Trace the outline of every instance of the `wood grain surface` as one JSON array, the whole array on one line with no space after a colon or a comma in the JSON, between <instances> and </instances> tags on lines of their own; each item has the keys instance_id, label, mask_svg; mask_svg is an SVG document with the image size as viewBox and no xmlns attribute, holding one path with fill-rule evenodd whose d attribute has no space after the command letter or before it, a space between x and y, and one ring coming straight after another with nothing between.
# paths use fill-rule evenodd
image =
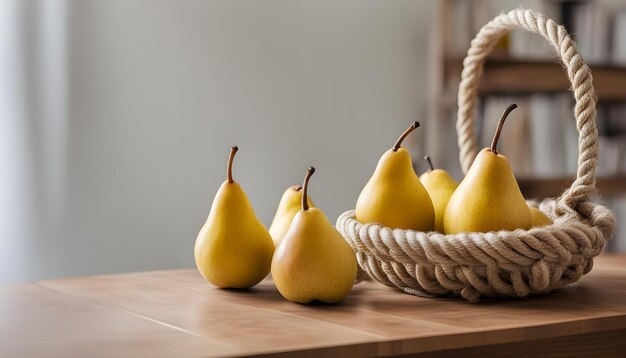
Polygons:
<instances>
[{"instance_id":1,"label":"wood grain surface","mask_svg":"<svg viewBox=\"0 0 626 358\"><path fill-rule=\"evenodd\" d=\"M476 354L483 356L519 356L539 350L546 356L566 356L575 352L590 356L626 356L626 255L611 255L597 259L594 270L577 283L548 295L506 300L488 300L475 304L452 298L427 299L407 295L373 282L358 284L343 303L336 305L305 305L288 302L281 297L269 278L250 290L225 290L212 287L194 270L160 271L85 277L0 285L0 356L179 356L188 357L265 355L284 356L388 356L392 355L457 356Z\"/></svg>"}]
</instances>

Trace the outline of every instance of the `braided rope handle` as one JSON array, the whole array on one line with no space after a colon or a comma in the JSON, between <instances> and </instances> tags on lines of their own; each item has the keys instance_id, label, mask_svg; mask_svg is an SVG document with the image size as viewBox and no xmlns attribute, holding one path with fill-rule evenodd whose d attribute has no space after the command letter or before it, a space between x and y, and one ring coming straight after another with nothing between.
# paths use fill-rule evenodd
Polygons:
<instances>
[{"instance_id":1,"label":"braided rope handle","mask_svg":"<svg viewBox=\"0 0 626 358\"><path fill-rule=\"evenodd\" d=\"M477 90L485 60L500 38L513 29L517 27L539 34L546 38L556 51L565 66L572 88L576 103L574 110L578 134L578 167L575 181L559 198L557 204L557 215L563 215L567 213L576 215L579 211L578 205L586 200L595 189L595 174L598 157L598 137L596 125L596 96L589 67L585 64L574 43L563 26L535 11L523 9L516 9L498 16L484 26L472 41L466 57L463 62L464 66L458 96L458 118L457 122L458 142L460 149L460 161L463 170L466 174L478 152L477 142L474 132L474 112L477 102Z\"/></svg>"},{"instance_id":2,"label":"braided rope handle","mask_svg":"<svg viewBox=\"0 0 626 358\"><path fill-rule=\"evenodd\" d=\"M466 173L478 151L473 131L473 114L477 100L477 88L485 59L499 38L517 26L542 35L549 40L559 54L566 68L576 100L575 113L579 138L579 152L577 178L569 189L557 200L549 198L540 203L530 202L554 219L554 225L527 230L463 233L449 235L433 232L393 229L374 223L361 223L356 220L353 210L346 212L337 219L337 228L355 251L360 268L359 279L369 276L376 281L414 295L439 295L451 293L459 294L471 302L476 302L481 295L523 297L533 293L544 293L576 281L592 268L593 258L601 252L607 240L612 236L616 217L606 208L587 200L589 195L595 188L595 174L598 152L598 140L595 122L596 98L589 69L582 60L565 29L542 15L529 10L515 10L497 17L482 28L472 43L464 63L458 101L459 107L457 129L459 134L460 158L463 169Z\"/></svg>"}]
</instances>

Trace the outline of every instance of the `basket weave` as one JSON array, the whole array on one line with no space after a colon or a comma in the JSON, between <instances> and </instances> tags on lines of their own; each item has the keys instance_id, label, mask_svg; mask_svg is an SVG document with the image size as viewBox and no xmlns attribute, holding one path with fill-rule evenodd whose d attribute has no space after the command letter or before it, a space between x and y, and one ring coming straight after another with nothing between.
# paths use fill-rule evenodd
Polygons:
<instances>
[{"instance_id":1,"label":"basket weave","mask_svg":"<svg viewBox=\"0 0 626 358\"><path fill-rule=\"evenodd\" d=\"M371 223L363 224L355 220L354 210L346 212L338 218L337 228L356 252L360 268L359 279L370 277L384 284L418 296L460 295L469 301L476 302L482 296L524 297L530 294L546 293L576 281L591 270L594 257L601 253L607 240L612 236L615 223L614 215L606 208L590 201L589 196L595 192L595 173L598 156L598 140L595 120L596 112L596 98L590 71L564 27L544 16L531 10L516 9L498 16L484 26L473 40L464 63L458 98L458 116L457 127L461 167L466 173L478 151L476 139L473 132L478 83L486 57L500 38L517 26L545 37L554 48L565 66L576 102L574 109L578 134L578 167L575 182L557 199L547 199L540 203L529 202L530 206L537 207L554 221L553 225L523 230L447 235L441 233L394 229Z\"/></svg>"}]
</instances>

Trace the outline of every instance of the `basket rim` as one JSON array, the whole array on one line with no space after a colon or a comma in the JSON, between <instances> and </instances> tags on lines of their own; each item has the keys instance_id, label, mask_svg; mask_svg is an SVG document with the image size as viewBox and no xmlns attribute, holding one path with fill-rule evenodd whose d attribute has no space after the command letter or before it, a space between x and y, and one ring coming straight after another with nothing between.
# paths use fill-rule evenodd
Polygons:
<instances>
[{"instance_id":1,"label":"basket rim","mask_svg":"<svg viewBox=\"0 0 626 358\"><path fill-rule=\"evenodd\" d=\"M548 292L578 280L593 268L593 259L602 252L607 240L607 232L580 221L571 220L560 224L523 230L480 233L465 233L450 235L433 232L422 232L413 230L393 229L374 223L362 224L355 219L353 210L348 210L338 217L336 228L355 252L359 266L359 278L370 277L383 284L417 296L430 296L457 294L471 302L477 302L481 296L498 296L523 297L531 294Z\"/></svg>"},{"instance_id":2,"label":"basket rim","mask_svg":"<svg viewBox=\"0 0 626 358\"><path fill-rule=\"evenodd\" d=\"M425 234L429 236L435 236L454 237L458 235L479 235L496 234L494 235L503 234L527 234L551 228L555 228L584 225L590 228L597 228L597 225L593 225L583 221L576 221L561 217L560 222L553 222L552 224L539 226L528 229L502 230L483 232L463 232L456 234L448 234L435 231L422 231L410 229L392 228L376 222L364 223L357 220L354 214L355 210L351 209L343 213L338 217L349 216L346 220L354 221L360 226L365 226L370 227L375 226L381 229L388 230L395 233L396 232L413 233Z\"/></svg>"},{"instance_id":3,"label":"basket rim","mask_svg":"<svg viewBox=\"0 0 626 358\"><path fill-rule=\"evenodd\" d=\"M525 229L505 230L486 232L469 232L454 234L448 234L431 231L427 232L387 227L378 223L361 223L356 219L354 210L348 210L339 216L336 223L336 228L355 250L372 255L376 259L394 260L407 265L422 262L452 266L463 264L468 266L497 264L528 266L539 260L545 260L567 266L573 255L579 254L588 259L600 254L613 232L614 216L607 208L599 204L590 203L595 208L592 212L597 216L585 221L567 216L560 217L555 224ZM545 209L556 210L555 199L549 198L538 204Z\"/></svg>"}]
</instances>

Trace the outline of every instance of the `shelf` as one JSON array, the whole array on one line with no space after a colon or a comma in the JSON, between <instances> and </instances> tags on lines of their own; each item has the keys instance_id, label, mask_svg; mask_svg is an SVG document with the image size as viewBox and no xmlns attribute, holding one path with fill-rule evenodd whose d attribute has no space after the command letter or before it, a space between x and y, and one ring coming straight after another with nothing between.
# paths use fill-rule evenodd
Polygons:
<instances>
[{"instance_id":1,"label":"shelf","mask_svg":"<svg viewBox=\"0 0 626 358\"><path fill-rule=\"evenodd\" d=\"M569 188L574 178L523 178L518 180L519 185L523 193L526 198L537 198L556 197L562 194L565 189ZM596 182L596 186L602 194L609 194L622 193L626 194L626 175L625 177L605 178L598 178Z\"/></svg>"},{"instance_id":2,"label":"shelf","mask_svg":"<svg viewBox=\"0 0 626 358\"><path fill-rule=\"evenodd\" d=\"M506 94L519 94L550 93L563 92L571 87L565 71L561 64L557 60L551 61L524 61L498 57L494 59L488 59L485 64L483 76L480 80L479 95ZM591 66L593 81L599 101L604 102L626 102L626 91L624 85L626 81L626 67L602 65L600 66ZM446 80L459 82L462 69L462 59L448 59L445 64L444 73Z\"/></svg>"}]
</instances>

